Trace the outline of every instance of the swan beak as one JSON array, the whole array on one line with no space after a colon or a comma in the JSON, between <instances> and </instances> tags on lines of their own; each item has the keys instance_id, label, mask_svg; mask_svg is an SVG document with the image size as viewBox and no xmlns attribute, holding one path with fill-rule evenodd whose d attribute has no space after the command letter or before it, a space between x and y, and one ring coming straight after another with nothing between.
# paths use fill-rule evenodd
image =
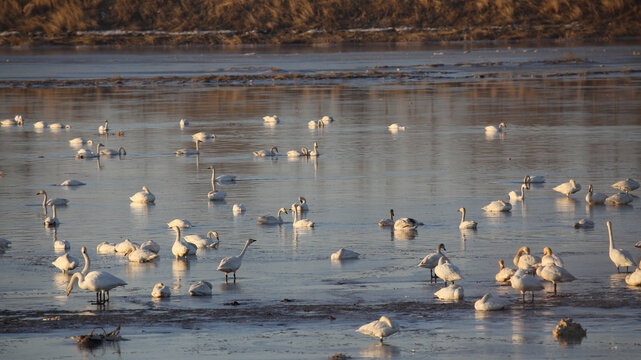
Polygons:
<instances>
[{"instance_id":1,"label":"swan beak","mask_svg":"<svg viewBox=\"0 0 641 360\"><path fill-rule=\"evenodd\" d=\"M67 290L67 296L69 296L71 291L69 290Z\"/></svg>"}]
</instances>

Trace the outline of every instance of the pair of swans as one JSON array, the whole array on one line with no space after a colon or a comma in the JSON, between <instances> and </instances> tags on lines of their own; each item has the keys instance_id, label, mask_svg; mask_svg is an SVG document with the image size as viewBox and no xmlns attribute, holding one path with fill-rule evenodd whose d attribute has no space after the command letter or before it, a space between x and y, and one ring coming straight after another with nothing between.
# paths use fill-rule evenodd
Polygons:
<instances>
[{"instance_id":1,"label":"pair of swans","mask_svg":"<svg viewBox=\"0 0 641 360\"><path fill-rule=\"evenodd\" d=\"M100 156L123 156L127 154L125 149L121 146L118 150L110 149L101 149L102 146L105 146L101 143L99 143L96 148L96 152L91 152L93 151L84 148L79 150L75 155L76 159L83 159L96 158Z\"/></svg>"},{"instance_id":2,"label":"pair of swans","mask_svg":"<svg viewBox=\"0 0 641 360\"><path fill-rule=\"evenodd\" d=\"M155 201L155 195L151 193L149 189L145 186L143 186L141 191L136 193L130 197L130 201L136 203L146 204L149 203L154 203Z\"/></svg>"},{"instance_id":3,"label":"pair of swans","mask_svg":"<svg viewBox=\"0 0 641 360\"><path fill-rule=\"evenodd\" d=\"M443 243L438 245L436 252L426 255L418 265L418 267L430 269L430 280L435 280L437 277L433 274L433 269L437 266L440 259L443 258L447 259L447 257L441 252L446 250Z\"/></svg>"},{"instance_id":4,"label":"pair of swans","mask_svg":"<svg viewBox=\"0 0 641 360\"><path fill-rule=\"evenodd\" d=\"M257 224L262 225L273 225L282 224L283 220L281 216L281 212L287 214L287 210L284 208L280 208L277 213L277 216L273 216L269 215L259 216L257 219Z\"/></svg>"},{"instance_id":5,"label":"pair of swans","mask_svg":"<svg viewBox=\"0 0 641 360\"><path fill-rule=\"evenodd\" d=\"M320 119L316 121L313 120L308 122L308 128L311 129L319 128L323 128L325 127L325 123Z\"/></svg>"},{"instance_id":6,"label":"pair of swans","mask_svg":"<svg viewBox=\"0 0 641 360\"><path fill-rule=\"evenodd\" d=\"M0 126L4 127L11 126L23 126L24 124L23 120L22 115L15 115L14 119L7 119L0 121Z\"/></svg>"},{"instance_id":7,"label":"pair of swans","mask_svg":"<svg viewBox=\"0 0 641 360\"><path fill-rule=\"evenodd\" d=\"M578 183L576 183L574 179L570 179L568 182L560 184L552 189L554 190L569 197L570 195L575 193L581 190L582 186Z\"/></svg>"},{"instance_id":8,"label":"pair of swans","mask_svg":"<svg viewBox=\"0 0 641 360\"><path fill-rule=\"evenodd\" d=\"M273 146L269 149L271 150L262 150L254 151L253 154L256 157L273 157L277 156L279 152L277 147L275 146Z\"/></svg>"},{"instance_id":9,"label":"pair of swans","mask_svg":"<svg viewBox=\"0 0 641 360\"><path fill-rule=\"evenodd\" d=\"M96 304L103 305L110 300L109 297L109 291L117 287L128 285L125 281L105 271L94 271L86 273L89 269L90 263L89 258L86 254L86 248L83 246L82 251L86 261L84 270L73 275L67 287L67 296L69 296L75 285L77 283L79 288L96 292Z\"/></svg>"},{"instance_id":10,"label":"pair of swans","mask_svg":"<svg viewBox=\"0 0 641 360\"><path fill-rule=\"evenodd\" d=\"M233 272L234 282L236 282L236 271L241 267L243 257L246 252L249 245L257 241L257 240L249 238L246 242L242 250L239 255L235 256L226 257L222 259L217 268L217 270L225 273L225 283L229 282L228 281L228 274Z\"/></svg>"},{"instance_id":11,"label":"pair of swans","mask_svg":"<svg viewBox=\"0 0 641 360\"><path fill-rule=\"evenodd\" d=\"M543 250L544 255L541 259L540 265L536 270L536 274L545 280L551 281L554 286L554 294L557 295L557 283L562 282L569 282L577 279L569 271L565 269L563 260L557 255L553 253L550 247L545 247Z\"/></svg>"}]
</instances>

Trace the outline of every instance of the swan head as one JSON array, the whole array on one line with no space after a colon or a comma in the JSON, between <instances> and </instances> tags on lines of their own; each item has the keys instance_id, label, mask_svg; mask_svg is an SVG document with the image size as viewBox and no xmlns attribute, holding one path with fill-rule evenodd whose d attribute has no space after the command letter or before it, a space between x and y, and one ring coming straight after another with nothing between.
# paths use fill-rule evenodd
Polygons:
<instances>
[{"instance_id":1,"label":"swan head","mask_svg":"<svg viewBox=\"0 0 641 360\"><path fill-rule=\"evenodd\" d=\"M305 198L301 196L299 196L298 199L301 204L305 204L307 202Z\"/></svg>"},{"instance_id":2,"label":"swan head","mask_svg":"<svg viewBox=\"0 0 641 360\"><path fill-rule=\"evenodd\" d=\"M270 150L270 152L275 153L273 152L278 153L279 153L278 148L276 146L272 146Z\"/></svg>"},{"instance_id":3,"label":"swan head","mask_svg":"<svg viewBox=\"0 0 641 360\"><path fill-rule=\"evenodd\" d=\"M504 267L504 261L503 259L499 259L498 263L499 262L500 269L503 269Z\"/></svg>"},{"instance_id":4,"label":"swan head","mask_svg":"<svg viewBox=\"0 0 641 360\"><path fill-rule=\"evenodd\" d=\"M498 200L499 203L505 206L506 205L505 201L502 200Z\"/></svg>"},{"instance_id":5,"label":"swan head","mask_svg":"<svg viewBox=\"0 0 641 360\"><path fill-rule=\"evenodd\" d=\"M310 152L310 150L308 148L304 147L301 148L301 153L305 156L309 156Z\"/></svg>"},{"instance_id":6,"label":"swan head","mask_svg":"<svg viewBox=\"0 0 641 360\"><path fill-rule=\"evenodd\" d=\"M502 121L499 125L499 128L505 128L508 126L503 122Z\"/></svg>"},{"instance_id":7,"label":"swan head","mask_svg":"<svg viewBox=\"0 0 641 360\"><path fill-rule=\"evenodd\" d=\"M553 254L551 248L549 247L544 247L543 252L544 255L551 255Z\"/></svg>"},{"instance_id":8,"label":"swan head","mask_svg":"<svg viewBox=\"0 0 641 360\"><path fill-rule=\"evenodd\" d=\"M462 207L458 209L458 212L465 212L465 208L463 207Z\"/></svg>"},{"instance_id":9,"label":"swan head","mask_svg":"<svg viewBox=\"0 0 641 360\"><path fill-rule=\"evenodd\" d=\"M280 213L282 212L286 214L287 214L287 210L284 208L280 208L278 212Z\"/></svg>"},{"instance_id":10,"label":"swan head","mask_svg":"<svg viewBox=\"0 0 641 360\"><path fill-rule=\"evenodd\" d=\"M389 319L389 318L385 316L381 316L378 321L384 323L391 328L395 328L398 326L393 322Z\"/></svg>"},{"instance_id":11,"label":"swan head","mask_svg":"<svg viewBox=\"0 0 641 360\"><path fill-rule=\"evenodd\" d=\"M588 187L588 192L591 193L593 192L593 189L592 184L589 184Z\"/></svg>"},{"instance_id":12,"label":"swan head","mask_svg":"<svg viewBox=\"0 0 641 360\"><path fill-rule=\"evenodd\" d=\"M527 254L529 255L531 252L530 248L528 247L522 247L523 251Z\"/></svg>"},{"instance_id":13,"label":"swan head","mask_svg":"<svg viewBox=\"0 0 641 360\"><path fill-rule=\"evenodd\" d=\"M570 179L569 181L571 185L572 183L573 187L575 184L575 180L574 179Z\"/></svg>"},{"instance_id":14,"label":"swan head","mask_svg":"<svg viewBox=\"0 0 641 360\"><path fill-rule=\"evenodd\" d=\"M145 186L143 186L142 189L145 193L149 194L151 193L149 189Z\"/></svg>"},{"instance_id":15,"label":"swan head","mask_svg":"<svg viewBox=\"0 0 641 360\"><path fill-rule=\"evenodd\" d=\"M440 253L441 248L444 251L446 251L446 249L443 243L440 243L438 246L437 251L438 249Z\"/></svg>"},{"instance_id":16,"label":"swan head","mask_svg":"<svg viewBox=\"0 0 641 360\"><path fill-rule=\"evenodd\" d=\"M210 239L212 235L218 240L220 240L219 238L219 234L215 231L209 231L207 235Z\"/></svg>"},{"instance_id":17,"label":"swan head","mask_svg":"<svg viewBox=\"0 0 641 360\"><path fill-rule=\"evenodd\" d=\"M120 155L122 152L122 155L127 155L126 150L125 151L124 147L120 146L122 147L119 147L118 152Z\"/></svg>"},{"instance_id":18,"label":"swan head","mask_svg":"<svg viewBox=\"0 0 641 360\"><path fill-rule=\"evenodd\" d=\"M211 165L207 168L210 169L213 171L215 171L214 165Z\"/></svg>"},{"instance_id":19,"label":"swan head","mask_svg":"<svg viewBox=\"0 0 641 360\"><path fill-rule=\"evenodd\" d=\"M65 128L67 129L71 129L71 126L67 124L66 126L65 124Z\"/></svg>"},{"instance_id":20,"label":"swan head","mask_svg":"<svg viewBox=\"0 0 641 360\"><path fill-rule=\"evenodd\" d=\"M529 175L526 175L524 178L523 182L526 184L530 182L531 178Z\"/></svg>"},{"instance_id":21,"label":"swan head","mask_svg":"<svg viewBox=\"0 0 641 360\"><path fill-rule=\"evenodd\" d=\"M85 254L86 254L86 247L83 246L81 250L82 253Z\"/></svg>"},{"instance_id":22,"label":"swan head","mask_svg":"<svg viewBox=\"0 0 641 360\"><path fill-rule=\"evenodd\" d=\"M46 195L46 192L44 190L40 190L35 194L38 195Z\"/></svg>"},{"instance_id":23,"label":"swan head","mask_svg":"<svg viewBox=\"0 0 641 360\"><path fill-rule=\"evenodd\" d=\"M253 243L257 241L256 239L249 238L246 243L246 245L248 245Z\"/></svg>"}]
</instances>

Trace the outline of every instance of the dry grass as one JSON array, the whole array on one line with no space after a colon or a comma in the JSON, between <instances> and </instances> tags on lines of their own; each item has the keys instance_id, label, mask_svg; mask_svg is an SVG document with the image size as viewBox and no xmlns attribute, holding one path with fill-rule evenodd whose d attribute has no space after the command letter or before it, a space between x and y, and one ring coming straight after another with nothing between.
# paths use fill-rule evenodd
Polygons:
<instances>
[{"instance_id":1,"label":"dry grass","mask_svg":"<svg viewBox=\"0 0 641 360\"><path fill-rule=\"evenodd\" d=\"M255 42L262 43L357 41L377 41L430 40L430 35L419 35L433 28L438 28L438 36L445 35L446 39L481 39L537 37L563 38L590 35L606 38L625 36L639 36L641 32L641 2L633 0L391 0L384 1L376 0L1 0L0 5L0 31L18 31L22 34L42 32L50 42L78 42L72 32L84 30L108 30L112 29L181 31L200 30L233 30L235 34L224 36L204 36L188 39L201 43L226 43ZM344 29L406 27L414 29L403 34L345 34ZM145 39L109 40L130 43L171 43L177 40L151 35ZM577 32L576 28L561 31L563 25L577 23L586 30ZM89 43L100 40L85 36L80 42ZM314 34L305 33L309 29L324 30ZM5 39L0 42L11 42Z\"/></svg>"}]
</instances>

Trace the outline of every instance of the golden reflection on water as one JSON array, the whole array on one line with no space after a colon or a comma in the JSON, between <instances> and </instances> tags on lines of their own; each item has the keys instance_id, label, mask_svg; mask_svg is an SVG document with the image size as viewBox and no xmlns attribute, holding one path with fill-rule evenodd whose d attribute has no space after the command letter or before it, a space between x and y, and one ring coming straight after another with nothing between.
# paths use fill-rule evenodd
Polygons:
<instances>
[{"instance_id":1,"label":"golden reflection on water","mask_svg":"<svg viewBox=\"0 0 641 360\"><path fill-rule=\"evenodd\" d=\"M557 197L555 200L555 207L556 211L561 213L573 215L575 214L578 204L577 200L571 197Z\"/></svg>"},{"instance_id":2,"label":"golden reflection on water","mask_svg":"<svg viewBox=\"0 0 641 360\"><path fill-rule=\"evenodd\" d=\"M368 346L361 347L359 352L361 357L370 358L381 358L388 359L393 358L399 356L401 352L400 348L396 346L383 343L376 343Z\"/></svg>"},{"instance_id":3,"label":"golden reflection on water","mask_svg":"<svg viewBox=\"0 0 641 360\"><path fill-rule=\"evenodd\" d=\"M172 272L174 279L178 279L183 278L186 276L189 271L190 266L189 261L190 260L184 259L175 259L175 257L172 263Z\"/></svg>"},{"instance_id":4,"label":"golden reflection on water","mask_svg":"<svg viewBox=\"0 0 641 360\"><path fill-rule=\"evenodd\" d=\"M157 261L159 260L153 260L155 261L141 263L135 262L127 262L125 265L125 271L128 277L136 278L138 276L142 275L142 273L155 270L158 266Z\"/></svg>"}]
</instances>

